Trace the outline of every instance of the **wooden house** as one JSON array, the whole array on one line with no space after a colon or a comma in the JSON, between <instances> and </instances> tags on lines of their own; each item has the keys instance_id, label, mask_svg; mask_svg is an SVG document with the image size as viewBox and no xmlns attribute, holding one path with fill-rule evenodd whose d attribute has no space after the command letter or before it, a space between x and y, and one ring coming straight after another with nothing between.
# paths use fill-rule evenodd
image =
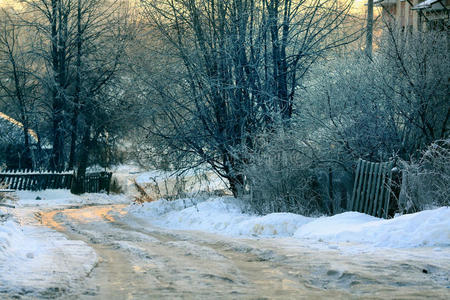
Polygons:
<instances>
[{"instance_id":1,"label":"wooden house","mask_svg":"<svg viewBox=\"0 0 450 300\"><path fill-rule=\"evenodd\" d=\"M396 21L403 28L411 31L436 30L449 30L450 23L449 19L450 11L450 0L424 0L426 1L418 0L375 0L374 5L383 8L383 16Z\"/></svg>"}]
</instances>

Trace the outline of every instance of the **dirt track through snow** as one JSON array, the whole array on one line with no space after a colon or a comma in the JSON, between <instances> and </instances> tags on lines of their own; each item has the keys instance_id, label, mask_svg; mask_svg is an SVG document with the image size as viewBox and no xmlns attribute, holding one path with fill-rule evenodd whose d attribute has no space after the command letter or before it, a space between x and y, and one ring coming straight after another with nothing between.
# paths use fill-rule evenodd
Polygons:
<instances>
[{"instance_id":1,"label":"dirt track through snow","mask_svg":"<svg viewBox=\"0 0 450 300\"><path fill-rule=\"evenodd\" d=\"M373 299L424 299L448 299L450 295L449 271L450 264L448 260L435 261L418 250L371 253L356 255L343 254L334 249L320 250L309 247L291 239L238 239L200 232L166 230L144 224L128 215L126 224L120 217L125 214L123 205L102 205L45 212L41 212L40 217L44 225L60 231L70 239L84 241L96 251L101 260L85 281L67 289L67 293L59 296L69 299L201 299L315 299L319 298L356 299L364 298Z\"/></svg>"}]
</instances>

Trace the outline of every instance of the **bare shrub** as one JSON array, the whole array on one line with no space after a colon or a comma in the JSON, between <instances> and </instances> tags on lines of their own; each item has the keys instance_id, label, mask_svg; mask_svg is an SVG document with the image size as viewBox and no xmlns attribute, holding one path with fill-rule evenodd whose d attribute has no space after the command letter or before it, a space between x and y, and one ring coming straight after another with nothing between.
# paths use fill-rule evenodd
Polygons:
<instances>
[{"instance_id":1,"label":"bare shrub","mask_svg":"<svg viewBox=\"0 0 450 300\"><path fill-rule=\"evenodd\" d=\"M249 164L244 168L243 173L248 181L248 194L243 198L246 198L250 209L258 213L263 214L275 212L291 212L309 215L322 211L316 178L314 170L313 161L309 155L310 149L304 144L292 133L283 131L260 136L257 140L259 152L249 154Z\"/></svg>"},{"instance_id":2,"label":"bare shrub","mask_svg":"<svg viewBox=\"0 0 450 300\"><path fill-rule=\"evenodd\" d=\"M409 162L401 161L403 174L402 185L399 201L399 208L405 212L413 212L422 210L437 206L446 206L450 205L450 139L436 141L430 145L419 160Z\"/></svg>"},{"instance_id":3,"label":"bare shrub","mask_svg":"<svg viewBox=\"0 0 450 300\"><path fill-rule=\"evenodd\" d=\"M405 160L409 160L411 156L418 158L423 150L434 141L449 138L450 84L450 52L442 49L448 49L448 32L405 32L400 28L388 27L381 37L380 45L370 61L366 55L357 52L341 57L337 56L320 62L308 74L307 83L298 98L299 106L297 112L305 130L311 132L311 136L325 148L327 143L335 146L330 153L340 160L355 161L359 158L375 162L388 161L394 154Z\"/></svg>"},{"instance_id":4,"label":"bare shrub","mask_svg":"<svg viewBox=\"0 0 450 300\"><path fill-rule=\"evenodd\" d=\"M146 196L144 196L155 200L162 199L170 200L194 197L205 197L229 194L226 186L223 182L211 169L199 167L194 169L189 169L169 171L157 171L152 175L148 175L148 178L143 182L138 183L134 182L134 185L138 193L142 195L144 191Z\"/></svg>"},{"instance_id":5,"label":"bare shrub","mask_svg":"<svg viewBox=\"0 0 450 300\"><path fill-rule=\"evenodd\" d=\"M110 184L110 188L109 189L110 193L117 194L121 194L123 193L123 189L119 181L116 177L113 177Z\"/></svg>"},{"instance_id":6,"label":"bare shrub","mask_svg":"<svg viewBox=\"0 0 450 300\"><path fill-rule=\"evenodd\" d=\"M133 182L135 187L138 192L138 195L134 197L134 203L138 204L142 204L146 202L151 202L155 200L155 199L148 194L144 188L135 181Z\"/></svg>"}]
</instances>

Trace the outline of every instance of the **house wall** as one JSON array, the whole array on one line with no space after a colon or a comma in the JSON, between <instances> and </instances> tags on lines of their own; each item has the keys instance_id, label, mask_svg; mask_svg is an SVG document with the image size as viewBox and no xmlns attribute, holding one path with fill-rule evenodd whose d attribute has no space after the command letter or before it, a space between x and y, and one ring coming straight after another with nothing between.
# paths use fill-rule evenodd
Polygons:
<instances>
[{"instance_id":1,"label":"house wall","mask_svg":"<svg viewBox=\"0 0 450 300\"><path fill-rule=\"evenodd\" d=\"M432 8L419 10L413 10L412 8L418 4L423 2L423 0L385 0L380 5L383 9L383 16L389 18L394 18L403 28L415 31L425 29L438 29L439 26L448 26L450 6L450 0L442 0L442 4L444 4L446 9L445 9L438 3L433 5Z\"/></svg>"}]
</instances>

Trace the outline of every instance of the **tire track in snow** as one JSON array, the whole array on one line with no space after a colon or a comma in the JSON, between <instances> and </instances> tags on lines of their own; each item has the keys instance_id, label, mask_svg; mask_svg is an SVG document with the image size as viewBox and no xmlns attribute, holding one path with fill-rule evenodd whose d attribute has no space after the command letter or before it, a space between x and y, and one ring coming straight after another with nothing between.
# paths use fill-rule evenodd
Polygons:
<instances>
[{"instance_id":1,"label":"tire track in snow","mask_svg":"<svg viewBox=\"0 0 450 300\"><path fill-rule=\"evenodd\" d=\"M425 298L446 299L450 291L445 285L445 278L440 281L421 271L431 262L416 259L404 260L362 254L357 257L343 255L336 250L313 249L290 239L238 239L200 232L167 230L142 223L136 218L124 222L119 217L122 206L102 206L60 211L52 217L63 229L69 238L83 240L94 249L102 260L88 278L84 287L77 296L84 299L116 299L181 298L210 299L214 298L277 299L306 299L317 298L358 299L362 298L379 299L394 298L421 299ZM432 274L447 270L447 261L444 267L433 269Z\"/></svg>"}]
</instances>

